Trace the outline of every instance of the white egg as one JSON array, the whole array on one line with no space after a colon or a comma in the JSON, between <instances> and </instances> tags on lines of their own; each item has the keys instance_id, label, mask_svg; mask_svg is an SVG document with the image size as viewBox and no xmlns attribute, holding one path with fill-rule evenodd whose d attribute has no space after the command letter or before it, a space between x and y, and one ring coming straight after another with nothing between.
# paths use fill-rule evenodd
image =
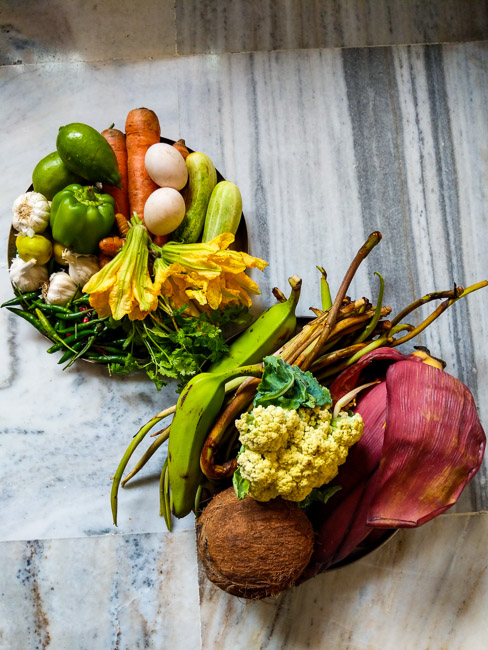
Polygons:
<instances>
[{"instance_id":1,"label":"white egg","mask_svg":"<svg viewBox=\"0 0 488 650\"><path fill-rule=\"evenodd\" d=\"M164 143L156 143L149 147L145 156L145 163L146 171L154 182L161 187L170 187L180 191L187 183L188 173L185 160L179 151L171 145Z\"/></svg>"},{"instance_id":2,"label":"white egg","mask_svg":"<svg viewBox=\"0 0 488 650\"><path fill-rule=\"evenodd\" d=\"M162 187L151 193L146 202L144 208L144 221L147 228L153 235L166 235L174 231L181 223L185 215L185 202L181 194L175 189L168 187Z\"/></svg>"}]
</instances>

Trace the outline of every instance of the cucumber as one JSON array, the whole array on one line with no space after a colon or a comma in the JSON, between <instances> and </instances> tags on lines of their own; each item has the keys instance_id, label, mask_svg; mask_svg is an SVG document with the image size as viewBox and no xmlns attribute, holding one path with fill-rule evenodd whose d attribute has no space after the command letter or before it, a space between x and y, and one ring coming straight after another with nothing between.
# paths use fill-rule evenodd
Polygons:
<instances>
[{"instance_id":1,"label":"cucumber","mask_svg":"<svg viewBox=\"0 0 488 650\"><path fill-rule=\"evenodd\" d=\"M235 184L230 181L222 181L217 183L212 192L208 206L205 221L202 241L207 242L223 233L229 232L235 235L242 215L242 197L239 189Z\"/></svg>"},{"instance_id":2,"label":"cucumber","mask_svg":"<svg viewBox=\"0 0 488 650\"><path fill-rule=\"evenodd\" d=\"M188 186L185 199L186 209L183 221L171 236L173 240L184 243L194 243L199 240L204 226L207 209L213 189L217 183L217 176L215 168L210 158L202 152L193 152L187 156L186 161L188 172Z\"/></svg>"}]
</instances>

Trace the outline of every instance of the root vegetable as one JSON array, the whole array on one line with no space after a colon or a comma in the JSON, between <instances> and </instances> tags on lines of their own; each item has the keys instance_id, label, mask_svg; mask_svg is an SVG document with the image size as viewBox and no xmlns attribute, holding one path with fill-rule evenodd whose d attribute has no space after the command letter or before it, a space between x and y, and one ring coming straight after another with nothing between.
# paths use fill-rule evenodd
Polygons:
<instances>
[{"instance_id":1,"label":"root vegetable","mask_svg":"<svg viewBox=\"0 0 488 650\"><path fill-rule=\"evenodd\" d=\"M177 190L170 187L165 187L158 189L149 196L144 207L144 221L147 228L153 235L166 235L174 231L179 226L183 219L185 214L185 202L182 196Z\"/></svg>"},{"instance_id":2,"label":"root vegetable","mask_svg":"<svg viewBox=\"0 0 488 650\"><path fill-rule=\"evenodd\" d=\"M135 213L142 219L146 200L153 191L158 187L149 176L145 168L144 161L145 155L150 146L160 141L160 125L156 114L151 110L144 108L130 110L125 124L126 138L128 175L128 186L130 213L131 218Z\"/></svg>"},{"instance_id":3,"label":"root vegetable","mask_svg":"<svg viewBox=\"0 0 488 650\"><path fill-rule=\"evenodd\" d=\"M108 185L104 185L104 192L110 194L114 199L116 212L123 215L127 221L130 217L128 190L128 175L127 158L126 137L124 133L117 129L110 128L102 131L102 135L111 146L116 156L119 170L121 177L121 189L117 187Z\"/></svg>"},{"instance_id":4,"label":"root vegetable","mask_svg":"<svg viewBox=\"0 0 488 650\"><path fill-rule=\"evenodd\" d=\"M312 552L314 539L312 527L304 512L294 503L279 498L262 504L249 497L239 501L232 487L214 497L197 521L197 540L199 556L208 578L221 589L236 596L251 599L258 599L273 595L293 586L308 563Z\"/></svg>"}]
</instances>

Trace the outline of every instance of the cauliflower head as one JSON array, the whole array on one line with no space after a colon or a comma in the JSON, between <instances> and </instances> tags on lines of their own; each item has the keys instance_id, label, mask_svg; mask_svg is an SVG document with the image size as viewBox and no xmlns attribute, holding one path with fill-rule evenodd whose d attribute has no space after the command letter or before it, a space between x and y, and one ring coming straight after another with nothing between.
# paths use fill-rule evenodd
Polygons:
<instances>
[{"instance_id":1,"label":"cauliflower head","mask_svg":"<svg viewBox=\"0 0 488 650\"><path fill-rule=\"evenodd\" d=\"M337 475L339 466L345 462L350 447L360 439L363 431L363 420L359 414L350 416L342 410L335 419L328 407L288 409L273 405L255 407L251 412L242 414L236 422L243 448L237 460L241 477L249 482L249 495L259 501L266 501L278 497L297 502L303 500L312 490L329 482Z\"/></svg>"}]
</instances>

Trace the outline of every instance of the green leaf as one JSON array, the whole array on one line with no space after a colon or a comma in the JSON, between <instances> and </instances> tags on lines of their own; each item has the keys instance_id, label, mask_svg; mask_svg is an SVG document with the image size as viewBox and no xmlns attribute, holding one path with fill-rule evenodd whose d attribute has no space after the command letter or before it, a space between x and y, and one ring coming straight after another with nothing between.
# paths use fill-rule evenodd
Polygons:
<instances>
[{"instance_id":1,"label":"green leaf","mask_svg":"<svg viewBox=\"0 0 488 650\"><path fill-rule=\"evenodd\" d=\"M254 406L263 405L263 406L274 405L287 409L297 409L301 406L313 408L317 406L331 405L332 401L329 390L325 387L321 386L311 372L301 370L296 366L291 366L279 357L269 356L264 358L264 369L263 376L253 403Z\"/></svg>"},{"instance_id":2,"label":"green leaf","mask_svg":"<svg viewBox=\"0 0 488 650\"><path fill-rule=\"evenodd\" d=\"M250 484L248 480L243 478L240 472L239 466L235 471L233 475L233 486L237 497L241 500L245 498L249 491Z\"/></svg>"},{"instance_id":3,"label":"green leaf","mask_svg":"<svg viewBox=\"0 0 488 650\"><path fill-rule=\"evenodd\" d=\"M342 489L340 486L336 486L330 487L325 486L321 488L314 488L308 496L297 504L299 507L304 509L310 506L314 502L318 501L325 504L335 493Z\"/></svg>"}]
</instances>

